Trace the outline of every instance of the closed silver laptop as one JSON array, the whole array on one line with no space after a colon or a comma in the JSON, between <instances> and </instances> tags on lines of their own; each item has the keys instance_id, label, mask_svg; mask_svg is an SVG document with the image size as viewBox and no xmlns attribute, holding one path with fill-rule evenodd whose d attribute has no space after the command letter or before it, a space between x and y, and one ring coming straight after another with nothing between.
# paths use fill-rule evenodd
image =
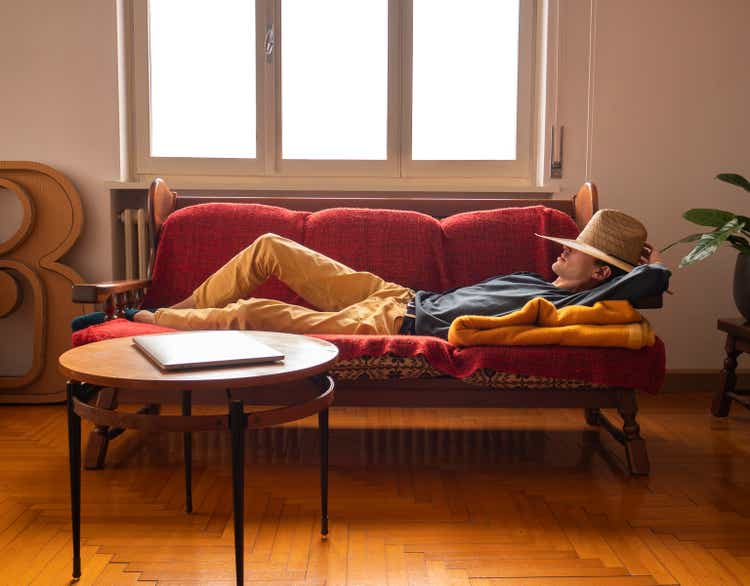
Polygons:
<instances>
[{"instance_id":1,"label":"closed silver laptop","mask_svg":"<svg viewBox=\"0 0 750 586\"><path fill-rule=\"evenodd\" d=\"M172 370L246 364L276 362L284 359L284 354L254 339L251 332L228 330L219 331L196 331L134 336L133 341L135 346L157 365L164 370Z\"/></svg>"}]
</instances>

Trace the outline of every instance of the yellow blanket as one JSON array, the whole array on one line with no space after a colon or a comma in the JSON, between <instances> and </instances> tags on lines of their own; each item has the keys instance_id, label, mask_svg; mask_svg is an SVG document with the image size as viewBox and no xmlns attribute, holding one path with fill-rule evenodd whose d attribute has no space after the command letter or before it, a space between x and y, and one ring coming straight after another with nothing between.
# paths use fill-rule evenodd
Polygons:
<instances>
[{"instance_id":1,"label":"yellow blanket","mask_svg":"<svg viewBox=\"0 0 750 586\"><path fill-rule=\"evenodd\" d=\"M525 304L523 308L501 317L474 316L468 315L457 318L452 322L447 340L456 346L493 345L550 345L618 347L637 349L655 344L654 333L649 324L632 306L628 301L600 301L591 306L569 306L559 309L544 298L534 298Z\"/></svg>"}]
</instances>

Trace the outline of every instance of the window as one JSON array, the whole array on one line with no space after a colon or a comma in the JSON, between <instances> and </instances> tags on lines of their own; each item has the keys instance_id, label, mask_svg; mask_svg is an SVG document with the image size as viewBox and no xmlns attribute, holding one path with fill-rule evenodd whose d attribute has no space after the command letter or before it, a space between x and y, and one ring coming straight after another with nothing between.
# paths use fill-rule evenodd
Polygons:
<instances>
[{"instance_id":1,"label":"window","mask_svg":"<svg viewBox=\"0 0 750 586\"><path fill-rule=\"evenodd\" d=\"M281 0L281 29L284 41L281 63L281 101L282 159L377 160L387 160L388 78L388 3L384 0Z\"/></svg>"},{"instance_id":2,"label":"window","mask_svg":"<svg viewBox=\"0 0 750 586\"><path fill-rule=\"evenodd\" d=\"M252 3L241 0L224 0L217 2L174 0L152 0L149 4L150 128L150 155L154 157L256 158L256 125L255 106L256 94L254 48L255 40L255 16Z\"/></svg>"},{"instance_id":3,"label":"window","mask_svg":"<svg viewBox=\"0 0 750 586\"><path fill-rule=\"evenodd\" d=\"M537 0L193 0L136 0L132 16L134 23L133 48L135 170L137 174L207 175L257 177L353 177L402 179L435 178L510 178L530 184L538 161L532 137L538 133L535 111L535 40Z\"/></svg>"}]
</instances>

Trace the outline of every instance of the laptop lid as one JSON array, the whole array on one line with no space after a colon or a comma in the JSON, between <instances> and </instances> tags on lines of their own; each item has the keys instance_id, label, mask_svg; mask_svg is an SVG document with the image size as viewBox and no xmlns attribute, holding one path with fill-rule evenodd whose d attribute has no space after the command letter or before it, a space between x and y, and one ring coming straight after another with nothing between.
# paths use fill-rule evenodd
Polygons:
<instances>
[{"instance_id":1,"label":"laptop lid","mask_svg":"<svg viewBox=\"0 0 750 586\"><path fill-rule=\"evenodd\" d=\"M256 340L251 332L228 330L218 331L196 331L134 336L133 341L135 346L158 366L165 370L171 370L245 364L276 362L284 359L284 354Z\"/></svg>"}]
</instances>

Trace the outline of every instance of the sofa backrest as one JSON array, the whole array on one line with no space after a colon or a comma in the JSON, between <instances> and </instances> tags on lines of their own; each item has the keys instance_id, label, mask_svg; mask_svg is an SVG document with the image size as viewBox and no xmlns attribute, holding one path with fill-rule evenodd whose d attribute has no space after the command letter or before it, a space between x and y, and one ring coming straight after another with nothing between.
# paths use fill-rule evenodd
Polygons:
<instances>
[{"instance_id":1,"label":"sofa backrest","mask_svg":"<svg viewBox=\"0 0 750 586\"><path fill-rule=\"evenodd\" d=\"M152 284L142 304L146 307L162 307L171 305L189 296L197 286L236 254L264 233L272 232L299 242L303 240L305 220L309 212L292 211L279 207L251 204L208 203L180 209L170 215L162 227L155 259L152 277ZM293 295L282 283L270 281L254 292L256 296L292 301Z\"/></svg>"},{"instance_id":2,"label":"sofa backrest","mask_svg":"<svg viewBox=\"0 0 750 586\"><path fill-rule=\"evenodd\" d=\"M560 250L559 244L534 236L534 232L574 238L578 232L575 222L563 212L542 206L460 213L441 220L414 211L349 208L334 208L313 213L255 204L211 203L187 207L172 213L163 225L155 261L151 287L144 301L146 308L170 305L188 296L202 281L259 236L271 232L290 238L358 270L369 270L385 279L416 289L440 291L477 282L495 275L519 271L536 271L551 280L552 274L550 267ZM305 301L274 279L249 294L306 305Z\"/></svg>"},{"instance_id":3,"label":"sofa backrest","mask_svg":"<svg viewBox=\"0 0 750 586\"><path fill-rule=\"evenodd\" d=\"M412 211L336 208L313 213L306 219L304 244L357 270L371 271L386 280L416 289L434 290L442 288L447 281L447 276L442 243L442 233L439 221L428 215Z\"/></svg>"},{"instance_id":4,"label":"sofa backrest","mask_svg":"<svg viewBox=\"0 0 750 586\"><path fill-rule=\"evenodd\" d=\"M537 237L535 233L574 239L578 233L577 226L570 216L560 211L542 206L521 207L461 213L443 219L441 223L444 238L445 258L450 278L449 288L473 284L494 276L520 271L537 272L549 280L553 279L551 265L561 250L560 246L549 240Z\"/></svg>"}]
</instances>

